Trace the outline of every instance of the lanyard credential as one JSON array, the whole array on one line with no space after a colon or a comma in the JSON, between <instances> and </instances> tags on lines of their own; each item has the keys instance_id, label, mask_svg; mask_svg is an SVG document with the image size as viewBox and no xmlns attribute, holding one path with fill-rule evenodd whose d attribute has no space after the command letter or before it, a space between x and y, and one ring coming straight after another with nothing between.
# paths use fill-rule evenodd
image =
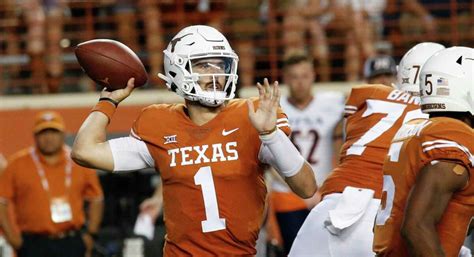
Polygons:
<instances>
[{"instance_id":1,"label":"lanyard credential","mask_svg":"<svg viewBox=\"0 0 474 257\"><path fill-rule=\"evenodd\" d=\"M33 147L30 149L30 153L35 164L37 171L37 172L41 179L41 183L44 190L50 194L50 187L44 171L43 167L40 162L39 159L38 155ZM68 152L69 152L66 148L66 161L67 161L65 169L65 182L66 192L68 192L72 182L72 162L70 158L68 156Z\"/></svg>"}]
</instances>

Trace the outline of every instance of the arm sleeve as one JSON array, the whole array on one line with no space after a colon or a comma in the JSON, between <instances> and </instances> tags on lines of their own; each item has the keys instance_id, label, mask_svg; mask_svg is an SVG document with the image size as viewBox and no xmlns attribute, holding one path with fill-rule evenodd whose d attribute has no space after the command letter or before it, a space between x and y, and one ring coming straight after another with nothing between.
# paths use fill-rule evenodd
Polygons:
<instances>
[{"instance_id":1,"label":"arm sleeve","mask_svg":"<svg viewBox=\"0 0 474 257\"><path fill-rule=\"evenodd\" d=\"M259 153L259 158L261 162L269 164L273 167L279 172L282 177L290 177L294 175L300 171L305 161L296 148L292 143L284 132L278 129L270 138L262 139L264 142L262 143L261 150Z\"/></svg>"},{"instance_id":2,"label":"arm sleeve","mask_svg":"<svg viewBox=\"0 0 474 257\"><path fill-rule=\"evenodd\" d=\"M114 171L125 171L138 170L151 167L154 167L154 161L151 155L145 142L133 136L128 136L130 137L125 137L113 139L108 141L113 156L114 162Z\"/></svg>"},{"instance_id":3,"label":"arm sleeve","mask_svg":"<svg viewBox=\"0 0 474 257\"><path fill-rule=\"evenodd\" d=\"M86 174L86 185L84 191L84 198L90 201L93 200L91 201L103 200L103 192L101 186L99 182L98 176L96 171L87 169L84 173Z\"/></svg>"}]
</instances>

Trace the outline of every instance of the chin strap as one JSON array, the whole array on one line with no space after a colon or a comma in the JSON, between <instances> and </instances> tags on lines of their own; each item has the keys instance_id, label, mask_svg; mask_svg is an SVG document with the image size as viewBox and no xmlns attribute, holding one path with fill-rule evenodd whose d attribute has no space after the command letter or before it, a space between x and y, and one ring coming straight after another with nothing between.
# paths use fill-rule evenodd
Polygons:
<instances>
[{"instance_id":1,"label":"chin strap","mask_svg":"<svg viewBox=\"0 0 474 257\"><path fill-rule=\"evenodd\" d=\"M165 75L161 73L159 73L157 74L159 78L163 79L165 81L167 86L170 87L171 85L171 80Z\"/></svg>"}]
</instances>

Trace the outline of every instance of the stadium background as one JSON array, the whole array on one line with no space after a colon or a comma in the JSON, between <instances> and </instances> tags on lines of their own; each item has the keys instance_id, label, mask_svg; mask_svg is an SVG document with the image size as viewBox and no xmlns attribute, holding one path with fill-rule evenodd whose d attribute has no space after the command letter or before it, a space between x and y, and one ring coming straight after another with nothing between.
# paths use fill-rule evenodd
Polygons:
<instances>
[{"instance_id":1,"label":"stadium background","mask_svg":"<svg viewBox=\"0 0 474 257\"><path fill-rule=\"evenodd\" d=\"M144 87L137 90L121 105L109 127L110 137L127 135L134 119L143 107L150 104L182 101L179 97L165 90L162 82L157 79L156 73L162 69L161 53L173 34L186 25L199 23L217 26L228 36L233 46L243 41L244 51L252 50L254 58L251 64L247 61L239 63L240 77L251 68L253 75L251 81L260 81L265 77L275 80L281 80L281 64L285 54L285 49L295 43L284 41L285 31L300 28L283 26L285 15L290 15L289 6L301 4L298 0L235 1L231 0L151 0L129 1L125 0L77 1L1 0L0 5L0 152L7 156L33 143L32 131L34 114L40 110L55 109L64 115L67 127L67 143L71 144L78 128L98 98L97 87L84 75L74 56L74 46L81 42L96 38L109 38L119 40L128 45L140 56L150 74L149 83ZM418 1L437 25L434 30L428 32L421 21L426 17L418 17L398 1L385 0L375 1L361 1L374 4L374 8L383 4L384 8L379 13L382 19L374 23L382 26L382 30L373 29L373 47L377 53L390 54L398 61L405 51L416 43L429 40L450 46L459 45L474 47L474 2L467 0L422 0ZM121 175L100 175L106 196L106 210L101 237L104 252L110 253L119 252L122 247L122 239L130 235L140 202L152 193L158 178L151 170ZM358 66L356 79L349 77L344 66L348 59L344 52L350 42L346 37L344 24L330 22L323 27L326 33L330 71L328 80L319 76L313 90L336 90L348 92L351 86L362 81L362 65ZM256 95L256 89L249 83L243 85L240 79L240 97ZM309 31L304 31L304 46L310 53L313 42ZM361 50L355 57L362 63L366 57ZM317 74L321 64L315 59Z\"/></svg>"}]
</instances>

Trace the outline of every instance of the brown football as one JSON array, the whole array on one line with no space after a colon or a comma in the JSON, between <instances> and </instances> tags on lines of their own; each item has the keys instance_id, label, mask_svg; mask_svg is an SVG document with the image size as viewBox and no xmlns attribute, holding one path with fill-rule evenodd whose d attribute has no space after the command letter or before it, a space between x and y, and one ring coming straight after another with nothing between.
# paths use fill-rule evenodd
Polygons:
<instances>
[{"instance_id":1,"label":"brown football","mask_svg":"<svg viewBox=\"0 0 474 257\"><path fill-rule=\"evenodd\" d=\"M108 91L112 91L118 89L125 88L129 79L133 77L135 78L135 87L143 86L148 81L148 76L143 64L135 53L128 47L122 43L117 41L106 39L95 39L78 44L75 49L75 54L79 63L87 75L97 83L102 86L107 88Z\"/></svg>"}]
</instances>

